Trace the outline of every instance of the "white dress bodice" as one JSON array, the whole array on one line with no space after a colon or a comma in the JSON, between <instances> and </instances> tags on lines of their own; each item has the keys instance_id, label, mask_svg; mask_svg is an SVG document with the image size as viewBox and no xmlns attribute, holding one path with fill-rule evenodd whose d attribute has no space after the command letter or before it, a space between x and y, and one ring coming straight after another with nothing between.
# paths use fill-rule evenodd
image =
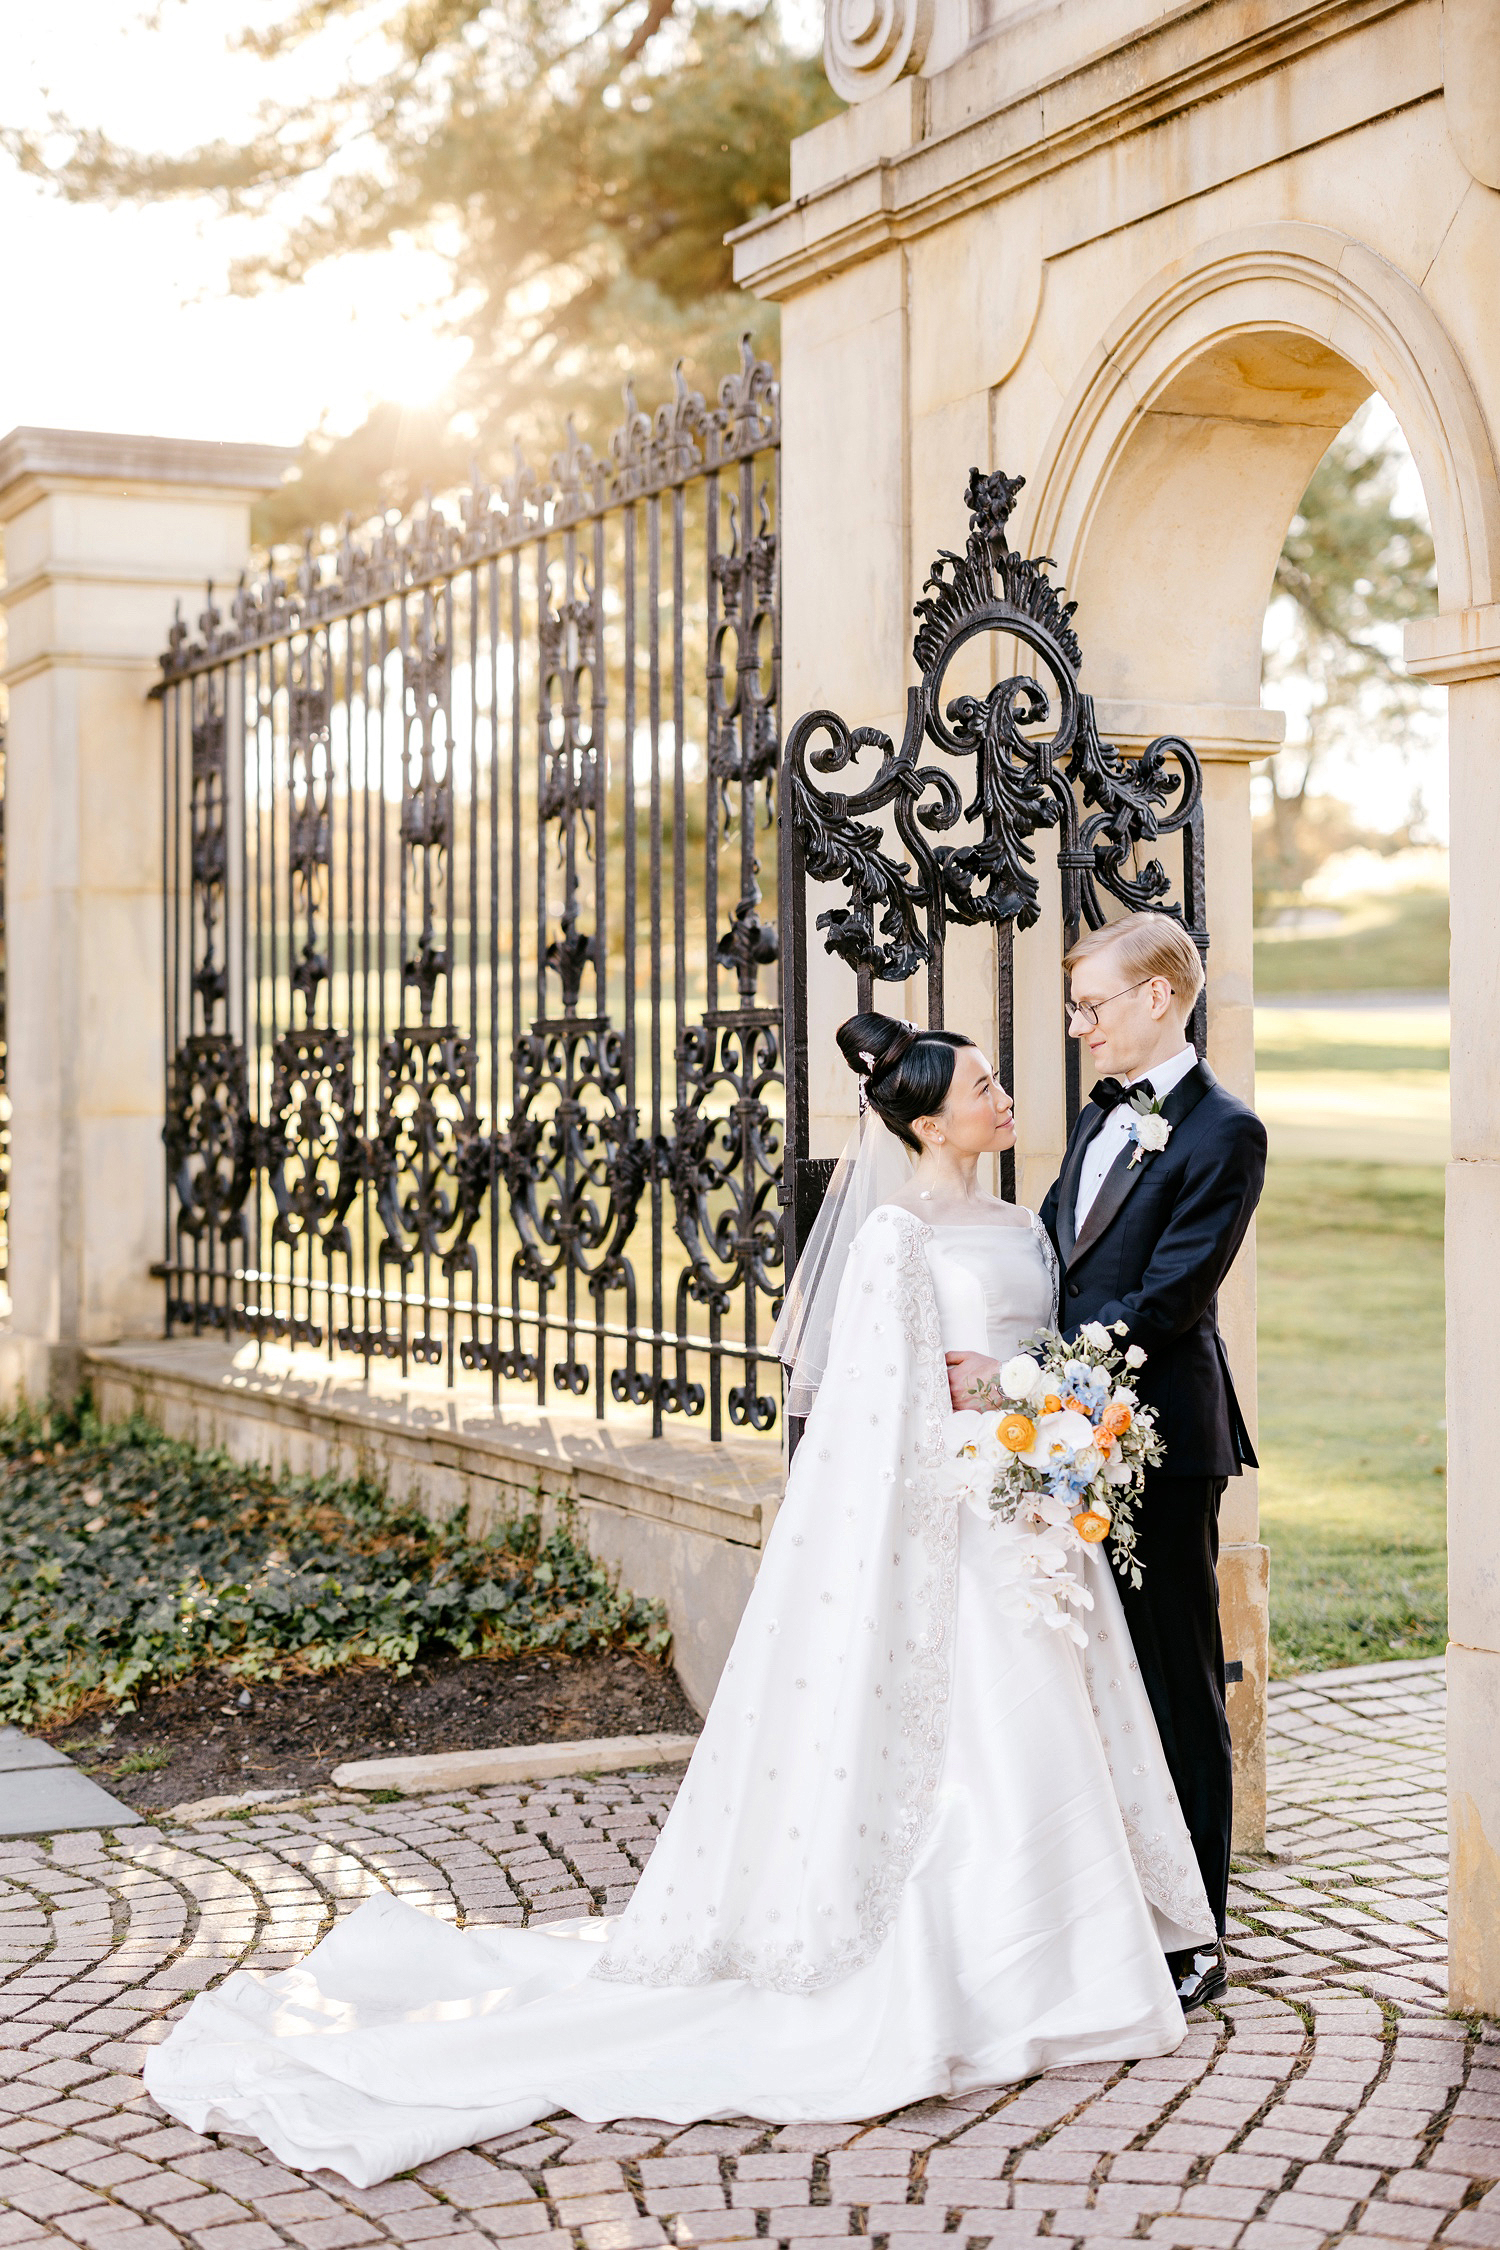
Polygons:
<instances>
[{"instance_id":1,"label":"white dress bodice","mask_svg":"<svg viewBox=\"0 0 1500 2250\"><path fill-rule=\"evenodd\" d=\"M1009 1358L1054 1317L1053 1276L1035 1224L995 1222L933 1225L927 1251L945 1351L978 1351L1000 1361Z\"/></svg>"}]
</instances>

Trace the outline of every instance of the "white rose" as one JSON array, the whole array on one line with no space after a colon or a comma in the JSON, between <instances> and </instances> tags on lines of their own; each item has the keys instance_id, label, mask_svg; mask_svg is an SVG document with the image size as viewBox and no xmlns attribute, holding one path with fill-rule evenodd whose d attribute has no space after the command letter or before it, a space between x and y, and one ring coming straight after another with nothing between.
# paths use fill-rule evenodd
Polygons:
<instances>
[{"instance_id":1,"label":"white rose","mask_svg":"<svg viewBox=\"0 0 1500 2250\"><path fill-rule=\"evenodd\" d=\"M1104 1351L1110 1349L1111 1343L1110 1332L1104 1325L1096 1321L1092 1321L1083 1325L1079 1332L1081 1339L1097 1350Z\"/></svg>"},{"instance_id":2,"label":"white rose","mask_svg":"<svg viewBox=\"0 0 1500 2250\"><path fill-rule=\"evenodd\" d=\"M1104 1465L1104 1456L1091 1444L1074 1453L1073 1470L1084 1479L1092 1480Z\"/></svg>"},{"instance_id":3,"label":"white rose","mask_svg":"<svg viewBox=\"0 0 1500 2250\"><path fill-rule=\"evenodd\" d=\"M1042 1383L1041 1367L1029 1354L1019 1354L1005 1361L1000 1368L1000 1383L1007 1397L1020 1401L1030 1398Z\"/></svg>"},{"instance_id":4,"label":"white rose","mask_svg":"<svg viewBox=\"0 0 1500 2250\"><path fill-rule=\"evenodd\" d=\"M1124 1355L1126 1366L1136 1370L1145 1364L1147 1356L1146 1352L1138 1345L1132 1344L1126 1350Z\"/></svg>"},{"instance_id":5,"label":"white rose","mask_svg":"<svg viewBox=\"0 0 1500 2250\"><path fill-rule=\"evenodd\" d=\"M1166 1147L1170 1136L1171 1126L1164 1116L1154 1112L1140 1115L1136 1125L1134 1137L1141 1149L1148 1152L1158 1152Z\"/></svg>"}]
</instances>

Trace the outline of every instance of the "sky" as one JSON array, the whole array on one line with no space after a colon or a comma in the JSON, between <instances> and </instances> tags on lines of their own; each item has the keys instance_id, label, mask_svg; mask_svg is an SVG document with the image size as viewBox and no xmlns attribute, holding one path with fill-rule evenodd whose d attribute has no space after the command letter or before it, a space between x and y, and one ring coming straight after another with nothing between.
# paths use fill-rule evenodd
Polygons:
<instances>
[{"instance_id":1,"label":"sky","mask_svg":"<svg viewBox=\"0 0 1500 2250\"><path fill-rule=\"evenodd\" d=\"M437 396L463 359L464 346L442 328L445 269L436 255L416 249L336 262L298 289L236 299L225 292L226 268L256 240L254 222L225 222L211 206L108 209L67 205L0 158L0 234L13 319L0 358L0 432L28 424L296 444L318 423L351 428L378 396L421 406ZM228 50L227 32L242 22L280 13L256 0L164 0L158 32L147 28L144 0L0 0L0 123L40 127L56 111L139 146L172 149L248 127L267 86L263 67Z\"/></svg>"},{"instance_id":2,"label":"sky","mask_svg":"<svg viewBox=\"0 0 1500 2250\"><path fill-rule=\"evenodd\" d=\"M379 397L418 407L437 399L462 362L466 346L444 328L444 263L417 246L329 263L298 288L234 298L225 287L230 262L256 245L257 222L224 220L212 206L108 209L68 205L0 159L0 232L12 318L0 357L0 431L29 424L297 444L312 428L352 429ZM228 34L244 21L272 22L283 10L274 0L72 0L0 0L0 123L41 127L55 111L137 146L174 149L248 129L268 83L262 67L229 49ZM1351 801L1362 824L1388 830L1406 818L1414 792L1421 791L1432 838L1447 841L1443 694L1433 690L1428 710L1402 745L1364 743L1330 759L1316 786ZM816 38L817 0L791 0L797 31ZM1403 481L1402 504L1420 508L1421 486L1412 467ZM1400 438L1394 419L1379 401L1370 411ZM290 65L290 75L318 68L314 57ZM1295 694L1281 696L1296 727Z\"/></svg>"}]
</instances>

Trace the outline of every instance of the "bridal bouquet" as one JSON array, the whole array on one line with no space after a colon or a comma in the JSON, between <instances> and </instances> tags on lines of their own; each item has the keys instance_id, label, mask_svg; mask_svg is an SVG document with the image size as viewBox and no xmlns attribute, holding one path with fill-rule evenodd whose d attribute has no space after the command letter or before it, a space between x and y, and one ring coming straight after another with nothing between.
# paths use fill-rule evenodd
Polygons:
<instances>
[{"instance_id":1,"label":"bridal bouquet","mask_svg":"<svg viewBox=\"0 0 1500 2250\"><path fill-rule=\"evenodd\" d=\"M1164 1456L1153 1412L1141 1404L1130 1380L1146 1359L1140 1346L1119 1351L1109 1330L1094 1321L1069 1342L1052 1330L1040 1333L1030 1349L1004 1362L997 1383L1005 1403L953 1415L956 1452L949 1482L954 1495L986 1517L1015 1527L1018 1573L1012 1589L1016 1611L1068 1632L1080 1644L1087 1638L1070 1612L1093 1604L1072 1568L1083 1547L1110 1539L1114 1567L1139 1587L1135 1510L1146 1470Z\"/></svg>"}]
</instances>

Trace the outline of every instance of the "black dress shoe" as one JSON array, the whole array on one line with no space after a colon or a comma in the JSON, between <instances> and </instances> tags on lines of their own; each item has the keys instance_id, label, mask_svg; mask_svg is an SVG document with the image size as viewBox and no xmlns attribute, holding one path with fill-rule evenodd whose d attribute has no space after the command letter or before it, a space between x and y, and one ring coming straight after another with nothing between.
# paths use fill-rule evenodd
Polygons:
<instances>
[{"instance_id":1,"label":"black dress shoe","mask_svg":"<svg viewBox=\"0 0 1500 2250\"><path fill-rule=\"evenodd\" d=\"M1223 1940L1218 1940L1212 1947L1201 1946L1169 1954L1167 1960L1184 2014L1214 1998L1226 1989L1228 1978L1226 1950Z\"/></svg>"}]
</instances>

